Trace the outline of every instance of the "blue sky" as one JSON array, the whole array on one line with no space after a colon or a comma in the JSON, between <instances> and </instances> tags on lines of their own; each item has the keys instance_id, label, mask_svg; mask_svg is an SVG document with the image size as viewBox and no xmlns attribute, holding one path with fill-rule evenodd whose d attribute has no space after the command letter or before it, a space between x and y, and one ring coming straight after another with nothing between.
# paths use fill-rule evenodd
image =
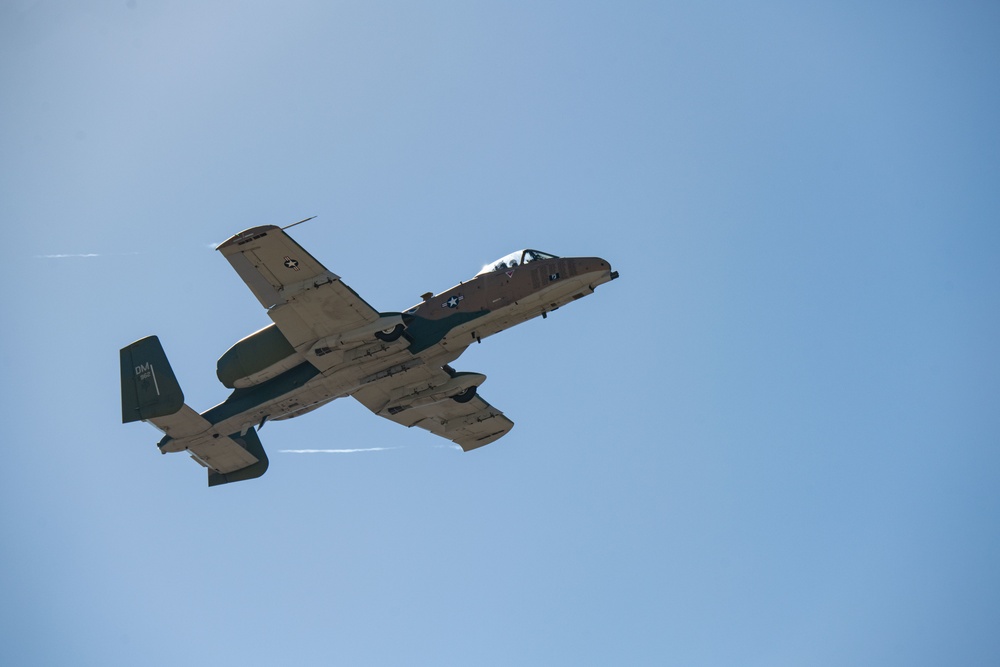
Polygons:
<instances>
[{"instance_id":1,"label":"blue sky","mask_svg":"<svg viewBox=\"0 0 1000 667\"><path fill-rule=\"evenodd\" d=\"M5 305L4 462L0 469L0 663L21 665L328 664L973 665L1000 661L999 377L1000 209L1000 11L990 3L240 3L8 2L0 6L0 180ZM260 435L273 463L262 479L208 490L202 469L181 455L159 456L152 426L120 423L117 349L144 335L159 334L191 406L204 411L227 396L214 374L215 360L236 340L269 322L256 301L212 245L251 225L292 223L311 214L319 218L292 230L293 237L380 310L401 310L472 275L485 263L518 247L607 258L623 277L579 302L472 347L454 366L489 375L481 393L518 424L506 438L472 454L457 453L426 432L404 429L345 399L297 420L265 426ZM281 449L370 449L384 451L309 455Z\"/></svg>"}]
</instances>

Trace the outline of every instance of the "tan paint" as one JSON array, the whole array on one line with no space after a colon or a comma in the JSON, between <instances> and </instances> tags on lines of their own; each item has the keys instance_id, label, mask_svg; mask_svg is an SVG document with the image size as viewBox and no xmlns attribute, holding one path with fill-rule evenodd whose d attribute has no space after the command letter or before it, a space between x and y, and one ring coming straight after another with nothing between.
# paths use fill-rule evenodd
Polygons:
<instances>
[{"instance_id":1,"label":"tan paint","mask_svg":"<svg viewBox=\"0 0 1000 667\"><path fill-rule=\"evenodd\" d=\"M599 257L571 257L532 262L507 269L482 274L431 297L406 312L429 320L441 320L457 312L471 313L482 312L487 314L449 332L442 344L446 347L467 344L556 309L576 299L592 293L597 286L613 279L610 264Z\"/></svg>"}]
</instances>

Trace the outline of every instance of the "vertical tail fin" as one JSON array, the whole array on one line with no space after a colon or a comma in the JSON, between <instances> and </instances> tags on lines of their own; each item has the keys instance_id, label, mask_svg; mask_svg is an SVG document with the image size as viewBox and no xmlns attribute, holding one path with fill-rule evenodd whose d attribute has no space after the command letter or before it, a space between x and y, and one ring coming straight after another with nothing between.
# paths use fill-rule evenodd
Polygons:
<instances>
[{"instance_id":1,"label":"vertical tail fin","mask_svg":"<svg viewBox=\"0 0 1000 667\"><path fill-rule=\"evenodd\" d=\"M148 336L120 350L122 401L122 415L123 423L146 420L173 414L179 411L184 405L184 396L157 336Z\"/></svg>"}]
</instances>

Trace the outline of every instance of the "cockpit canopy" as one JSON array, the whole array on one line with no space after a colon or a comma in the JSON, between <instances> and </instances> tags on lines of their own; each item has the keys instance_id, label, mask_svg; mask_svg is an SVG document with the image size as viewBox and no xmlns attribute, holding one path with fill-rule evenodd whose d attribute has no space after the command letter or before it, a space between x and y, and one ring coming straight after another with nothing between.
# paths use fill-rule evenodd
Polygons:
<instances>
[{"instance_id":1,"label":"cockpit canopy","mask_svg":"<svg viewBox=\"0 0 1000 667\"><path fill-rule=\"evenodd\" d=\"M476 274L477 276L495 271L501 271L510 269L530 262L557 258L558 256L531 249L525 249L513 252L506 255L493 262L487 264Z\"/></svg>"}]
</instances>

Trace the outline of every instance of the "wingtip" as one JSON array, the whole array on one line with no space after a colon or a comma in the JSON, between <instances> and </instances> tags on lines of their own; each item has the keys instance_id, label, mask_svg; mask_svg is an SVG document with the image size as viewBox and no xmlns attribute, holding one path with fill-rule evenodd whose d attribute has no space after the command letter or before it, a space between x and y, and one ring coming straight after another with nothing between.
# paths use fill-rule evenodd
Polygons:
<instances>
[{"instance_id":1,"label":"wingtip","mask_svg":"<svg viewBox=\"0 0 1000 667\"><path fill-rule=\"evenodd\" d=\"M242 244L264 235L270 231L281 229L275 225L264 225L247 229L234 235L217 246L216 250L222 251L233 246Z\"/></svg>"}]
</instances>

